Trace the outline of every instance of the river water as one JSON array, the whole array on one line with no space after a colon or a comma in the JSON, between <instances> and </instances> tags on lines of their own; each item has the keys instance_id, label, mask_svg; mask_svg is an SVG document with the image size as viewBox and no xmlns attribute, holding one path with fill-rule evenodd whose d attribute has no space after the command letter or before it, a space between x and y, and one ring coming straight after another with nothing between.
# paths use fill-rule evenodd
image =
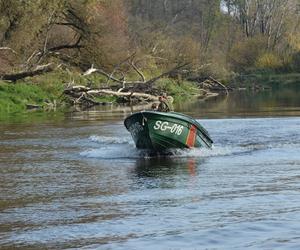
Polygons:
<instances>
[{"instance_id":1,"label":"river water","mask_svg":"<svg viewBox=\"0 0 300 250\"><path fill-rule=\"evenodd\" d=\"M187 249L300 249L300 96L298 91L290 91L287 99L282 92L270 91L253 94L248 92L232 94L227 99L222 97L203 102L179 105L177 109L196 118L210 133L215 142L213 150L182 150L167 158L151 158L136 149L129 134L123 126L123 120L131 110L106 112L100 110L63 114L28 114L24 117L7 119L0 123L0 249Z\"/></svg>"}]
</instances>

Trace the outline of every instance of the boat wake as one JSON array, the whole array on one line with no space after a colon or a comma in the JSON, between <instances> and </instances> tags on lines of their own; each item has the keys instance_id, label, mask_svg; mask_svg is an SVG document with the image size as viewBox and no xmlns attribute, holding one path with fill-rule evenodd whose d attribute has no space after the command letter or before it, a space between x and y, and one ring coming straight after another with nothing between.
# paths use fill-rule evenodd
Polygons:
<instances>
[{"instance_id":1,"label":"boat wake","mask_svg":"<svg viewBox=\"0 0 300 250\"><path fill-rule=\"evenodd\" d=\"M163 157L174 158L204 158L215 157L230 156L249 155L261 152L263 153L267 151L270 152L274 151L279 152L282 154L287 150L294 149L300 149L300 144L295 140L290 141L282 140L282 138L257 138L250 140L243 137L235 138L235 143L232 138L229 142L227 138L216 138L217 143L213 145L212 149L205 148L183 149L173 149L164 154L160 154L138 149L136 148L132 139L130 136L126 136L120 137L92 135L93 136L88 137L84 146L85 150L79 153L81 157L90 158L105 159L109 160L114 159L135 159Z\"/></svg>"},{"instance_id":2,"label":"boat wake","mask_svg":"<svg viewBox=\"0 0 300 250\"><path fill-rule=\"evenodd\" d=\"M80 157L92 158L105 159L109 160L114 159L132 159L164 157L173 158L203 158L219 156L223 156L244 153L250 150L240 147L220 146L222 145L214 146L213 145L212 149L204 148L182 149L174 149L164 153L151 152L147 150L140 150L135 147L134 143L130 137L122 137L124 138L115 137L101 136L93 135L88 138L88 141L92 142L94 145L80 153Z\"/></svg>"},{"instance_id":3,"label":"boat wake","mask_svg":"<svg viewBox=\"0 0 300 250\"><path fill-rule=\"evenodd\" d=\"M127 144L134 145L134 143L131 138L132 137L117 137L101 136L93 135L89 137L89 141L96 142L94 143L109 144Z\"/></svg>"}]
</instances>

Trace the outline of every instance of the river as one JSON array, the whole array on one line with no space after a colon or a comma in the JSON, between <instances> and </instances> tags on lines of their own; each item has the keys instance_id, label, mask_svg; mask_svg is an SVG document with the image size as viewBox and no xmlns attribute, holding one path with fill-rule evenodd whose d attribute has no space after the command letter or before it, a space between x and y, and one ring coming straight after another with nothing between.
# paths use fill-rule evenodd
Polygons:
<instances>
[{"instance_id":1,"label":"river","mask_svg":"<svg viewBox=\"0 0 300 250\"><path fill-rule=\"evenodd\" d=\"M123 126L123 120L131 111L107 111L99 110L61 114L29 114L11 117L0 122L0 249L192 249L300 249L300 96L299 91L292 89L285 93L280 90L255 93L249 92L231 93L228 98L220 97L205 102L187 103L177 106L177 110L193 116L209 131L215 143L212 150L179 150L172 157L150 158L136 149L129 134Z\"/></svg>"}]
</instances>

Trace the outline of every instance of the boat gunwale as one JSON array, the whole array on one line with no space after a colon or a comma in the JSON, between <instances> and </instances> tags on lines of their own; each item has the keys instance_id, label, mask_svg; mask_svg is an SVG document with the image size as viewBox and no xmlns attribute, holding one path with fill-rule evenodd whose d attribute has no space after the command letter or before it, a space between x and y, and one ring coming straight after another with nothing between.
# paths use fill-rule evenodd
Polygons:
<instances>
[{"instance_id":1,"label":"boat gunwale","mask_svg":"<svg viewBox=\"0 0 300 250\"><path fill-rule=\"evenodd\" d=\"M150 111L140 111L135 113L134 113L129 116L124 120L124 124L127 129L128 129L126 122L129 118L134 116L141 115L144 117L144 114L159 115L165 117L176 119L196 126L197 128L205 137L212 145L213 141L210 136L207 130L198 122L194 119L184 114L176 112L168 112Z\"/></svg>"}]
</instances>

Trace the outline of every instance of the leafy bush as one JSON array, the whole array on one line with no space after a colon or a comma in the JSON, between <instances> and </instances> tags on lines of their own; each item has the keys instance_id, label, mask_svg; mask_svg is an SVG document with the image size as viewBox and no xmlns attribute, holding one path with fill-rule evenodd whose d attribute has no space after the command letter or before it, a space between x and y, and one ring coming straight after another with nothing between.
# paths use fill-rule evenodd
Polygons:
<instances>
[{"instance_id":1,"label":"leafy bush","mask_svg":"<svg viewBox=\"0 0 300 250\"><path fill-rule=\"evenodd\" d=\"M198 94L199 94L199 89L195 87L193 83L188 81L180 81L172 79L166 78L162 78L164 79L160 79L156 84L156 87L162 91L160 92L165 92L169 95L173 96L175 102L180 102L178 101L186 100Z\"/></svg>"},{"instance_id":2,"label":"leafy bush","mask_svg":"<svg viewBox=\"0 0 300 250\"><path fill-rule=\"evenodd\" d=\"M281 67L283 65L281 59L276 54L269 52L267 52L258 57L257 62L256 60L255 66L259 69L277 69Z\"/></svg>"},{"instance_id":3,"label":"leafy bush","mask_svg":"<svg viewBox=\"0 0 300 250\"><path fill-rule=\"evenodd\" d=\"M292 62L292 67L295 72L300 72L300 52L296 53L293 55Z\"/></svg>"},{"instance_id":4,"label":"leafy bush","mask_svg":"<svg viewBox=\"0 0 300 250\"><path fill-rule=\"evenodd\" d=\"M254 38L249 38L240 42L237 43L231 50L229 54L229 62L234 70L241 72L246 71L254 67L259 57L265 53L267 47L267 43L266 38L262 37L252 37Z\"/></svg>"}]
</instances>

